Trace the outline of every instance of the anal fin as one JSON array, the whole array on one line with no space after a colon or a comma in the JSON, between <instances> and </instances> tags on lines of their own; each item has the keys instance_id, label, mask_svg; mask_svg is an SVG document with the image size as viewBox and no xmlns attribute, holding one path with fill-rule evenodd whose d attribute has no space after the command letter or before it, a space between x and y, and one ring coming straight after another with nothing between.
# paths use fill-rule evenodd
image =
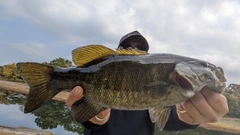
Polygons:
<instances>
[{"instance_id":1,"label":"anal fin","mask_svg":"<svg viewBox=\"0 0 240 135\"><path fill-rule=\"evenodd\" d=\"M165 126L169 118L171 110L171 107L170 106L164 107L165 106L160 106L155 108L149 109L149 111L150 117L153 123L155 122L159 128L160 130L164 130L163 129Z\"/></svg>"},{"instance_id":2,"label":"anal fin","mask_svg":"<svg viewBox=\"0 0 240 135\"><path fill-rule=\"evenodd\" d=\"M88 121L90 119L96 115L100 112L106 109L106 108L101 107L92 103L83 96L82 98L73 104L71 108L72 110L76 121L81 123L82 122Z\"/></svg>"}]
</instances>

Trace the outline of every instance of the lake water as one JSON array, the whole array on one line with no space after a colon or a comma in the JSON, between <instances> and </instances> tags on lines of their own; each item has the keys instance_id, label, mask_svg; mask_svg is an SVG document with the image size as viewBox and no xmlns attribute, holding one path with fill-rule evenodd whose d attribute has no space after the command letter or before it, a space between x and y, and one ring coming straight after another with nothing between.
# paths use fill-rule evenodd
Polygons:
<instances>
[{"instance_id":1,"label":"lake water","mask_svg":"<svg viewBox=\"0 0 240 135\"><path fill-rule=\"evenodd\" d=\"M53 132L54 134L61 135L78 135L83 133L83 127L73 119L72 113L68 107L66 107L65 103L56 101L52 101L35 111L31 113L25 114L23 112L24 105L26 101L26 96L22 94L19 94L15 92L11 92L3 90L0 90L0 125L12 127L25 127L37 129L42 129ZM170 132L160 131L156 130L155 135L237 135L235 134L227 133L216 131L211 131L201 128L197 128L197 129L178 132Z\"/></svg>"},{"instance_id":2,"label":"lake water","mask_svg":"<svg viewBox=\"0 0 240 135\"><path fill-rule=\"evenodd\" d=\"M61 135L77 135L82 133L83 129L80 124L76 123L73 119L71 112L65 105L64 103L56 101L52 101L48 103L48 104L37 111L35 111L32 113L25 114L23 111L24 105L26 101L26 96L22 94L19 94L15 92L11 92L3 90L0 90L0 125L14 127L27 127L37 129L42 129L53 132L54 134Z\"/></svg>"}]
</instances>

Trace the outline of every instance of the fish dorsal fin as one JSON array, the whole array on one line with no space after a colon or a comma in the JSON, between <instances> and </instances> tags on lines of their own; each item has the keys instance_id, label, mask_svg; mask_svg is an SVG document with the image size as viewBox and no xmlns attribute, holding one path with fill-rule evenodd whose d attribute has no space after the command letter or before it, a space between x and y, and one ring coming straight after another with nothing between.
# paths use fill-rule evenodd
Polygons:
<instances>
[{"instance_id":1,"label":"fish dorsal fin","mask_svg":"<svg viewBox=\"0 0 240 135\"><path fill-rule=\"evenodd\" d=\"M147 55L147 52L146 51L142 51L137 49L117 49L116 52L116 54L121 55Z\"/></svg>"},{"instance_id":2,"label":"fish dorsal fin","mask_svg":"<svg viewBox=\"0 0 240 135\"><path fill-rule=\"evenodd\" d=\"M115 53L115 51L102 45L86 45L88 46L84 46L77 48L72 51L72 59L75 65L80 66L82 66L94 60L103 58L108 56L116 54Z\"/></svg>"}]
</instances>

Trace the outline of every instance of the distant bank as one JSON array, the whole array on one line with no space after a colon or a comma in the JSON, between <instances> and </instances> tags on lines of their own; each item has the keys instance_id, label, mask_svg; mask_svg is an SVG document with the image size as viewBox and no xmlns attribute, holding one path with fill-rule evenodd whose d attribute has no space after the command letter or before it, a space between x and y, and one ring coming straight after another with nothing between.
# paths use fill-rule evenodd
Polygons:
<instances>
[{"instance_id":1,"label":"distant bank","mask_svg":"<svg viewBox=\"0 0 240 135\"><path fill-rule=\"evenodd\" d=\"M10 91L18 92L24 94L28 94L29 90L29 86L26 83L22 82L11 82L13 81L0 80L0 88ZM69 92L61 91L63 92L61 92L54 97L53 99L56 100L60 101L65 102L69 94Z\"/></svg>"},{"instance_id":2,"label":"distant bank","mask_svg":"<svg viewBox=\"0 0 240 135\"><path fill-rule=\"evenodd\" d=\"M53 135L53 133L49 131L40 130L23 127L19 127L17 128L2 126L0 124L0 135Z\"/></svg>"}]
</instances>

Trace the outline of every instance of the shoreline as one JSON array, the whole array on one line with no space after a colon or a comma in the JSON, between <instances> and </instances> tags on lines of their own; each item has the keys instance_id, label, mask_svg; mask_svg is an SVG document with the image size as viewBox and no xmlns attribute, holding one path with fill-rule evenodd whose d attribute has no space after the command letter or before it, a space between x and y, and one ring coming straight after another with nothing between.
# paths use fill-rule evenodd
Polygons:
<instances>
[{"instance_id":1,"label":"shoreline","mask_svg":"<svg viewBox=\"0 0 240 135\"><path fill-rule=\"evenodd\" d=\"M28 94L29 90L29 86L26 83L22 82L13 82L4 80L0 80L0 88L3 89L10 91L17 92L23 94ZM57 100L60 101L65 102L70 92L63 91L59 93L54 97L53 96L53 100Z\"/></svg>"},{"instance_id":2,"label":"shoreline","mask_svg":"<svg viewBox=\"0 0 240 135\"><path fill-rule=\"evenodd\" d=\"M54 135L51 131L43 130L35 129L24 127L9 127L0 125L0 134L3 135Z\"/></svg>"}]
</instances>

